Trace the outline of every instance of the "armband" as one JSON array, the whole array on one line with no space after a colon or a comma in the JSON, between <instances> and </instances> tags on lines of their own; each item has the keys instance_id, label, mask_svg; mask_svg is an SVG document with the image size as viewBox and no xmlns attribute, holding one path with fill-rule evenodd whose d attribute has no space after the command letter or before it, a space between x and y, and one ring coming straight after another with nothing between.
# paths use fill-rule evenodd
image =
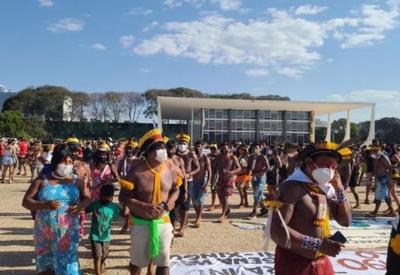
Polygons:
<instances>
[{"instance_id":1,"label":"armband","mask_svg":"<svg viewBox=\"0 0 400 275\"><path fill-rule=\"evenodd\" d=\"M336 196L338 203L343 203L347 202L347 198L345 194L345 191L342 189L340 189L336 191Z\"/></svg>"},{"instance_id":2,"label":"armband","mask_svg":"<svg viewBox=\"0 0 400 275\"><path fill-rule=\"evenodd\" d=\"M322 242L322 240L318 238L308 237L310 236L304 236L303 241L301 247L304 249L315 251L317 251L320 249Z\"/></svg>"},{"instance_id":3,"label":"armband","mask_svg":"<svg viewBox=\"0 0 400 275\"><path fill-rule=\"evenodd\" d=\"M123 179L120 179L119 182L119 186L120 184L121 188L128 190L133 190L134 188L134 183L131 182Z\"/></svg>"}]
</instances>

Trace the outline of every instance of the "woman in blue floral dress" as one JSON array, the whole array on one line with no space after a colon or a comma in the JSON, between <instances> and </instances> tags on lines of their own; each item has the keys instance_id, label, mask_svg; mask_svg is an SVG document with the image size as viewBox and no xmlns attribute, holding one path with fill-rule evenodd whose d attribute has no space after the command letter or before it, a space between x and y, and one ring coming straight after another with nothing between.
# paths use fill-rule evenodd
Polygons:
<instances>
[{"instance_id":1,"label":"woman in blue floral dress","mask_svg":"<svg viewBox=\"0 0 400 275\"><path fill-rule=\"evenodd\" d=\"M53 274L58 275L71 274L80 274L79 260L77 254L80 237L80 221L79 212L90 204L90 195L82 179L77 178L73 172L73 166L72 153L66 144L60 144L54 149L52 161L50 166L51 172L36 179L27 191L23 200L23 206L30 210L37 210L36 215L34 229L34 234L36 261L36 269L39 274ZM36 200L34 195L38 195Z\"/></svg>"}]
</instances>

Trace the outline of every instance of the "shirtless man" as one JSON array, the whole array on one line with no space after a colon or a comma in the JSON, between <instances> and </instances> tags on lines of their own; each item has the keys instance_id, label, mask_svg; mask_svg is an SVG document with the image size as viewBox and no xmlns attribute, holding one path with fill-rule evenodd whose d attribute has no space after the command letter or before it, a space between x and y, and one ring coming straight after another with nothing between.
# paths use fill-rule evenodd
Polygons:
<instances>
[{"instance_id":1,"label":"shirtless man","mask_svg":"<svg viewBox=\"0 0 400 275\"><path fill-rule=\"evenodd\" d=\"M370 218L371 217L375 218L378 214L381 203L385 200L388 206L388 210L385 216L394 217L395 213L393 209L389 192L390 177L392 170L390 159L386 155L379 147L375 147L370 150L374 155L374 170L373 174L375 178L375 199L374 201L375 205L375 209L371 212L367 214Z\"/></svg>"},{"instance_id":2,"label":"shirtless man","mask_svg":"<svg viewBox=\"0 0 400 275\"><path fill-rule=\"evenodd\" d=\"M184 230L186 229L188 221L188 214L190 207L190 192L188 192L192 187L193 183L193 176L200 171L199 163L197 157L193 152L188 149L188 145L190 141L190 136L186 134L179 134L175 137L178 143L177 148L177 155L182 158L185 164L185 176L187 180L187 188L185 191L184 187L180 188L180 194L175 207L179 207L180 223L180 227L177 232L176 237L184 237ZM188 193L185 195L186 191Z\"/></svg>"},{"instance_id":3,"label":"shirtless man","mask_svg":"<svg viewBox=\"0 0 400 275\"><path fill-rule=\"evenodd\" d=\"M179 188L183 190L182 192L183 194L182 200L186 201L188 198L188 190L187 181L185 177L185 164L182 158L177 155L176 152L176 145L174 141L168 140L166 144L168 159L172 161L176 167L178 167L180 171L182 174L183 181ZM171 222L173 226L174 233L175 235L176 225L176 221L178 209L174 208L170 213Z\"/></svg>"},{"instance_id":4,"label":"shirtless man","mask_svg":"<svg viewBox=\"0 0 400 275\"><path fill-rule=\"evenodd\" d=\"M211 178L212 176L210 159L204 154L203 149L204 144L200 141L195 142L195 153L198 159L199 164L200 168L199 172L193 175L193 183L192 187L190 191L190 195L196 214L196 218L194 224L195 228L199 228L201 224L204 201L208 191L208 186L210 186Z\"/></svg>"},{"instance_id":5,"label":"shirtless man","mask_svg":"<svg viewBox=\"0 0 400 275\"><path fill-rule=\"evenodd\" d=\"M328 211L339 224L348 227L351 223L351 209L346 197L344 189L337 171L337 166L341 159L341 155L335 151L326 149L320 149L310 144L298 157L303 161L302 169L297 169L281 187L279 191L279 201L283 204L279 209L282 216L283 222L275 210L272 217L271 234L272 239L277 245L275 253L275 273L281 275L314 275L318 274L333 275L334 271L332 265L327 256L337 256L345 245L329 239L331 235L329 227L329 218Z\"/></svg>"},{"instance_id":6,"label":"shirtless man","mask_svg":"<svg viewBox=\"0 0 400 275\"><path fill-rule=\"evenodd\" d=\"M215 144L213 144L209 147L211 152L209 156L211 163L211 168L212 172L211 173L212 177L211 180L211 204L207 211L213 211L215 208L215 203L217 196L216 186L218 181L218 174L216 169L217 165L216 166L217 161L216 160L220 152Z\"/></svg>"},{"instance_id":7,"label":"shirtless man","mask_svg":"<svg viewBox=\"0 0 400 275\"><path fill-rule=\"evenodd\" d=\"M254 198L253 208L252 212L248 216L249 219L254 219L258 216L256 212L258 206L262 206L264 187L266 183L266 173L270 168L268 160L262 153L261 155L261 149L259 144L253 144L251 148L251 155L248 160L248 164L247 165L248 171L252 176L252 186Z\"/></svg>"},{"instance_id":8,"label":"shirtless man","mask_svg":"<svg viewBox=\"0 0 400 275\"><path fill-rule=\"evenodd\" d=\"M248 191L251 180L251 175L250 175L247 167L248 159L248 150L245 146L241 145L238 150L239 153L238 158L241 168L241 169L235 181L236 187L238 190L240 198L239 208L243 207L249 207L247 190Z\"/></svg>"},{"instance_id":9,"label":"shirtless man","mask_svg":"<svg viewBox=\"0 0 400 275\"><path fill-rule=\"evenodd\" d=\"M288 159L288 168L287 175L290 176L295 170L298 165L297 157L298 153L297 148L292 145L288 145L288 151L287 155Z\"/></svg>"},{"instance_id":10,"label":"shirtless man","mask_svg":"<svg viewBox=\"0 0 400 275\"><path fill-rule=\"evenodd\" d=\"M231 147L226 143L220 145L220 154L217 159L216 170L218 174L217 191L218 197L222 205L222 215L217 221L221 223L225 221L230 212L230 208L228 199L232 195L236 176L240 171L241 167L237 158L232 152Z\"/></svg>"},{"instance_id":11,"label":"shirtless man","mask_svg":"<svg viewBox=\"0 0 400 275\"><path fill-rule=\"evenodd\" d=\"M122 158L118 163L117 170L120 177L124 178L128 176L128 173L130 169L134 163L137 159L136 155L137 151L138 143L133 140L129 140L127 144L124 147L124 153ZM124 206L124 210L125 220L124 224L120 231L121 235L127 232L129 227L130 212L128 207Z\"/></svg>"},{"instance_id":12,"label":"shirtless man","mask_svg":"<svg viewBox=\"0 0 400 275\"><path fill-rule=\"evenodd\" d=\"M178 171L173 162L167 161L168 158L163 139L159 129L153 129L144 135L139 142L143 159L138 160L128 173L126 179L134 183L134 190L121 189L119 197L120 203L129 207L132 217L130 260L130 267L131 275L140 275L142 267L147 267L151 262L157 266L156 274L169 274L170 249L173 236L173 229L169 217L168 212L174 208L176 199L178 198L179 191L175 183L177 179Z\"/></svg>"}]
</instances>

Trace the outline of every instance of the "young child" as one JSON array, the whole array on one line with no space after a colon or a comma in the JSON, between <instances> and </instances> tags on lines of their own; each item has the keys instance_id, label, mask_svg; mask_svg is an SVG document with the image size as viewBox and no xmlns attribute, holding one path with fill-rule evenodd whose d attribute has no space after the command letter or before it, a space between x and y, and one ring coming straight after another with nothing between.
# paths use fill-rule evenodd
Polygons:
<instances>
[{"instance_id":1,"label":"young child","mask_svg":"<svg viewBox=\"0 0 400 275\"><path fill-rule=\"evenodd\" d=\"M114 190L114 186L110 184L102 185L100 192L100 201L93 202L86 210L86 212L92 212L92 218L90 235L90 239L92 252L92 256L94 260L94 266L96 275L101 274L105 272L105 261L109 252L109 246L111 239L110 232L112 220L116 217L123 215L123 211L119 204L113 202Z\"/></svg>"}]
</instances>

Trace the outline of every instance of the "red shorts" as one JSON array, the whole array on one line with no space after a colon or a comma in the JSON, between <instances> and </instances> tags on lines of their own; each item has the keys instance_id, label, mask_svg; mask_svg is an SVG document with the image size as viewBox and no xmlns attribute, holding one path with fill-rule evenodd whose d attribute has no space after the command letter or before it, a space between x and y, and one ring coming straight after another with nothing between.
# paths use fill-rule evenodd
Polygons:
<instances>
[{"instance_id":1,"label":"red shorts","mask_svg":"<svg viewBox=\"0 0 400 275\"><path fill-rule=\"evenodd\" d=\"M334 271L331 262L327 256L322 256L316 259L312 260L303 257L299 255L277 246L275 253L275 274L278 275L334 275Z\"/></svg>"},{"instance_id":2,"label":"red shorts","mask_svg":"<svg viewBox=\"0 0 400 275\"><path fill-rule=\"evenodd\" d=\"M228 181L226 182L222 182L224 183L218 182L217 185L217 192L218 196L223 197L228 197L232 195L233 193L234 185L234 181Z\"/></svg>"}]
</instances>

